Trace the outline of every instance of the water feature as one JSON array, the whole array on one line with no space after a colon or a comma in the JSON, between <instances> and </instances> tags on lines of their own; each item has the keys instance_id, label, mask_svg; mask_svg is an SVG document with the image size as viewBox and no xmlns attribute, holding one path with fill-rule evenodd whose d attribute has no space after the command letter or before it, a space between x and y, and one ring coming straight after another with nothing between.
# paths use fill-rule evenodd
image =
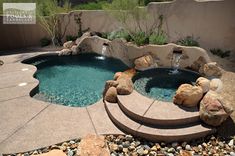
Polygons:
<instances>
[{"instance_id":1,"label":"water feature","mask_svg":"<svg viewBox=\"0 0 235 156\"><path fill-rule=\"evenodd\" d=\"M171 68L157 68L153 69L147 70L137 73L133 78L135 90L143 95L144 95L151 98L163 101L168 101L168 102L172 101L173 97L174 96L177 89L181 84L186 83L193 84L197 79L197 78L201 76L197 73L191 71L179 69L177 69L178 74L171 74L172 70L175 70Z\"/></svg>"},{"instance_id":2,"label":"water feature","mask_svg":"<svg viewBox=\"0 0 235 156\"><path fill-rule=\"evenodd\" d=\"M96 59L103 56L97 54L91 53L85 53L74 56L43 56L29 60L23 63L34 64L38 69L34 77L40 81L38 91L34 96L35 98L49 102L70 106L81 107L86 106L92 104L96 102L102 98L102 92L106 81L112 79L115 72L127 70L128 68L124 63L119 60L113 58L105 57L105 59Z\"/></svg>"},{"instance_id":3,"label":"water feature","mask_svg":"<svg viewBox=\"0 0 235 156\"><path fill-rule=\"evenodd\" d=\"M180 66L180 63L182 55L182 50L180 49L176 49L172 51L174 52L173 53L172 64L173 70L170 71L171 74L178 74L179 72L179 70L178 70Z\"/></svg>"},{"instance_id":4,"label":"water feature","mask_svg":"<svg viewBox=\"0 0 235 156\"><path fill-rule=\"evenodd\" d=\"M102 53L102 55L97 57L97 59L104 60L107 54L107 52L108 48L107 50L108 44L106 43L104 43L102 47L101 55Z\"/></svg>"}]
</instances>

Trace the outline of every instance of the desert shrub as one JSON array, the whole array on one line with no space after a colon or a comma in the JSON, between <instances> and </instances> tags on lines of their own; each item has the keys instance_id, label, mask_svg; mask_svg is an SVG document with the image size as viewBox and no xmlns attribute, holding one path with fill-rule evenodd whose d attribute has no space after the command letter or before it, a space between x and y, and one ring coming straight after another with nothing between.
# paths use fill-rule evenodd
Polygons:
<instances>
[{"instance_id":1,"label":"desert shrub","mask_svg":"<svg viewBox=\"0 0 235 156\"><path fill-rule=\"evenodd\" d=\"M75 41L78 37L77 36L67 35L66 37L66 41Z\"/></svg>"},{"instance_id":2,"label":"desert shrub","mask_svg":"<svg viewBox=\"0 0 235 156\"><path fill-rule=\"evenodd\" d=\"M163 32L159 33L154 33L149 36L149 43L152 44L162 45L167 43L167 35Z\"/></svg>"},{"instance_id":3,"label":"desert shrub","mask_svg":"<svg viewBox=\"0 0 235 156\"><path fill-rule=\"evenodd\" d=\"M144 45L149 43L149 39L148 35L144 32L138 32L134 34L132 34L131 39L135 44L139 46Z\"/></svg>"},{"instance_id":4,"label":"desert shrub","mask_svg":"<svg viewBox=\"0 0 235 156\"><path fill-rule=\"evenodd\" d=\"M188 36L184 38L177 41L176 43L183 46L195 46L199 47L200 46L197 40L198 40L198 38L194 38L193 34L192 36Z\"/></svg>"},{"instance_id":5,"label":"desert shrub","mask_svg":"<svg viewBox=\"0 0 235 156\"><path fill-rule=\"evenodd\" d=\"M107 34L107 39L112 40L116 39L117 38L122 38L126 40L126 41L130 41L131 38L128 32L127 32L123 29L119 29L121 30L114 31L110 33Z\"/></svg>"},{"instance_id":6,"label":"desert shrub","mask_svg":"<svg viewBox=\"0 0 235 156\"><path fill-rule=\"evenodd\" d=\"M50 45L51 41L51 40L45 37L41 39L40 42L41 47L44 47Z\"/></svg>"},{"instance_id":7,"label":"desert shrub","mask_svg":"<svg viewBox=\"0 0 235 156\"><path fill-rule=\"evenodd\" d=\"M216 55L222 58L229 57L231 52L232 51L226 50L224 51L218 48L216 49L210 49L210 52L214 55Z\"/></svg>"}]
</instances>

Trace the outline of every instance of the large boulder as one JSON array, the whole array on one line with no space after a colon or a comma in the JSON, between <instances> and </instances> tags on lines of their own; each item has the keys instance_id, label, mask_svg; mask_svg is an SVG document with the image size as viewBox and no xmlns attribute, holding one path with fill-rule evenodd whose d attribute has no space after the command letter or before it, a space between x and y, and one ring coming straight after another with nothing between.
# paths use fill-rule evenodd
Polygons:
<instances>
[{"instance_id":1,"label":"large boulder","mask_svg":"<svg viewBox=\"0 0 235 156\"><path fill-rule=\"evenodd\" d=\"M202 88L203 92L204 93L208 92L210 89L210 80L207 79L203 77L199 77L196 81L196 86L200 86Z\"/></svg>"},{"instance_id":2,"label":"large boulder","mask_svg":"<svg viewBox=\"0 0 235 156\"><path fill-rule=\"evenodd\" d=\"M110 87L117 87L119 83L118 81L111 80L107 80L109 81L106 81L103 93L103 96L104 98L106 93Z\"/></svg>"},{"instance_id":3,"label":"large boulder","mask_svg":"<svg viewBox=\"0 0 235 156\"><path fill-rule=\"evenodd\" d=\"M155 65L153 57L150 55L145 55L141 57L140 57L136 59L135 59L134 63L135 65L135 69L142 70L147 69L154 66Z\"/></svg>"},{"instance_id":4,"label":"large boulder","mask_svg":"<svg viewBox=\"0 0 235 156\"><path fill-rule=\"evenodd\" d=\"M65 48L70 49L75 43L72 41L68 41L64 43L63 46Z\"/></svg>"},{"instance_id":5,"label":"large boulder","mask_svg":"<svg viewBox=\"0 0 235 156\"><path fill-rule=\"evenodd\" d=\"M100 136L94 135L89 134L81 140L79 148L80 153L78 154L81 156L110 156L110 151L109 153L108 147L106 143L105 138L104 136Z\"/></svg>"},{"instance_id":6,"label":"large boulder","mask_svg":"<svg viewBox=\"0 0 235 156\"><path fill-rule=\"evenodd\" d=\"M204 64L208 63L207 62L206 59L202 56L201 56L194 62L193 63L191 66L192 71L193 70L201 73L200 69L204 66Z\"/></svg>"},{"instance_id":7,"label":"large boulder","mask_svg":"<svg viewBox=\"0 0 235 156\"><path fill-rule=\"evenodd\" d=\"M205 64L203 68L203 73L206 75L204 76L211 77L220 77L222 74L222 70L218 65L216 62L212 62Z\"/></svg>"},{"instance_id":8,"label":"large boulder","mask_svg":"<svg viewBox=\"0 0 235 156\"><path fill-rule=\"evenodd\" d=\"M232 107L228 105L228 104L219 94L214 91L209 91L203 98L200 103L200 110L199 112L201 120L205 122L207 124L213 126L218 126L222 124L229 116L233 111Z\"/></svg>"},{"instance_id":9,"label":"large boulder","mask_svg":"<svg viewBox=\"0 0 235 156\"><path fill-rule=\"evenodd\" d=\"M216 78L215 78L211 80L210 83L210 90L215 91L218 93L222 91L223 85L222 81L220 79Z\"/></svg>"},{"instance_id":10,"label":"large boulder","mask_svg":"<svg viewBox=\"0 0 235 156\"><path fill-rule=\"evenodd\" d=\"M132 93L133 91L134 86L132 80L129 78L120 78L117 80L119 84L118 83L117 89L117 93L120 95L128 95Z\"/></svg>"},{"instance_id":11,"label":"large boulder","mask_svg":"<svg viewBox=\"0 0 235 156\"><path fill-rule=\"evenodd\" d=\"M107 101L111 103L116 103L117 101L117 89L114 87L110 87L107 91L104 98L106 102Z\"/></svg>"},{"instance_id":12,"label":"large boulder","mask_svg":"<svg viewBox=\"0 0 235 156\"><path fill-rule=\"evenodd\" d=\"M129 69L123 72L116 72L113 78L115 80L123 78L128 78L132 79L135 74L136 74L136 70L133 68L131 69Z\"/></svg>"},{"instance_id":13,"label":"large boulder","mask_svg":"<svg viewBox=\"0 0 235 156\"><path fill-rule=\"evenodd\" d=\"M199 102L203 96L203 92L202 88L197 86L193 86L189 84L182 84L178 89L176 92L176 94L173 99L173 101L175 104L182 105L188 107L193 107L197 106Z\"/></svg>"}]
</instances>

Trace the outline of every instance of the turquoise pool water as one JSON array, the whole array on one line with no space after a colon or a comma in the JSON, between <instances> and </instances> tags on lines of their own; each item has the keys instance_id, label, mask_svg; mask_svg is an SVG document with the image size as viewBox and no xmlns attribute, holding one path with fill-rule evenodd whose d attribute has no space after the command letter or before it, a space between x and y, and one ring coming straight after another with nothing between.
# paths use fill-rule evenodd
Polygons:
<instances>
[{"instance_id":1,"label":"turquoise pool water","mask_svg":"<svg viewBox=\"0 0 235 156\"><path fill-rule=\"evenodd\" d=\"M191 84L195 83L195 82L200 75L194 72L193 72L186 70L177 70L180 72L173 74L175 73L172 73L173 69L169 68L156 68L158 69L145 70L147 71L140 72L133 78L134 84L135 89L140 93L144 95L157 100L170 102L172 101L176 91L178 87L182 84L187 83Z\"/></svg>"},{"instance_id":2,"label":"turquoise pool water","mask_svg":"<svg viewBox=\"0 0 235 156\"><path fill-rule=\"evenodd\" d=\"M99 55L92 53L82 54L75 56L51 56L41 57L25 62L27 63L34 64L38 69L35 76L40 82L38 92L34 97L42 100L54 103L66 105L67 106L82 107L90 105L96 102L101 99L105 83L107 80L112 79L115 72L122 71L126 70L128 67L123 63L119 60L111 58L105 58Z\"/></svg>"}]
</instances>

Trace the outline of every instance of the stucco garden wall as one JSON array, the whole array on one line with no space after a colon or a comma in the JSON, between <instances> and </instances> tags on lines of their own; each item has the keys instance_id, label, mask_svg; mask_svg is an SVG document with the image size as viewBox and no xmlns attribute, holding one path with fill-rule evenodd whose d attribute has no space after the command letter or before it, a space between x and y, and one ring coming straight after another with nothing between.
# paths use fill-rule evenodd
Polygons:
<instances>
[{"instance_id":1,"label":"stucco garden wall","mask_svg":"<svg viewBox=\"0 0 235 156\"><path fill-rule=\"evenodd\" d=\"M168 33L169 38L169 42L173 42L180 38L190 35L193 35L196 39L198 36L201 47L207 49L218 48L235 51L235 46L234 42L235 38L235 22L234 18L235 14L235 0L221 0L205 1L201 2L192 0L176 0L172 2L158 3L151 3L147 6L150 12L156 14L163 14L165 18L163 29ZM39 45L39 41L45 34L39 26L14 25L12 26L0 24L0 29L1 39L0 50L17 48L21 47ZM91 31L108 32L120 27L119 23L103 11L82 11L82 28L86 29L89 27ZM74 14L80 13L80 11L75 11L69 14L60 15L64 22L61 26L62 30L68 24L66 35L76 35L78 28L74 20ZM67 20L69 16L70 21ZM13 34L14 38L11 38Z\"/></svg>"}]
</instances>

